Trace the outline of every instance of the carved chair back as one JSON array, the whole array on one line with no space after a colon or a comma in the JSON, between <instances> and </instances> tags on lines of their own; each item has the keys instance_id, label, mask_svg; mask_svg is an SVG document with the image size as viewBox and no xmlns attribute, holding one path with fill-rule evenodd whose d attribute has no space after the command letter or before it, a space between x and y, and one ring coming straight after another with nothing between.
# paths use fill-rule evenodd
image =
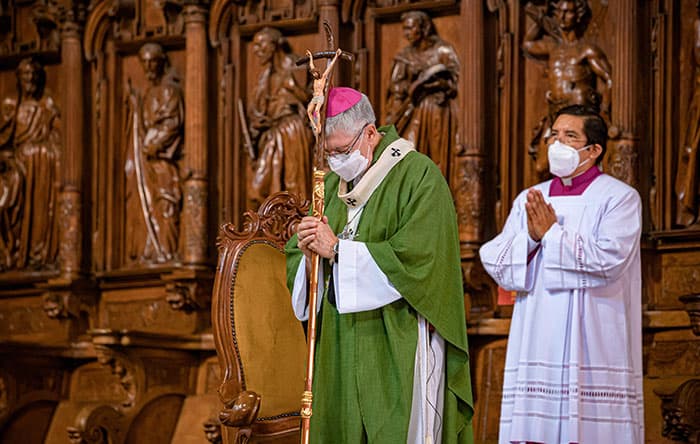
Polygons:
<instances>
[{"instance_id":1,"label":"carved chair back","mask_svg":"<svg viewBox=\"0 0 700 444\"><path fill-rule=\"evenodd\" d=\"M283 246L293 233L296 225L309 209L307 203L284 191L268 197L256 213L250 211L246 213L242 231L237 231L232 224L222 225L218 239L219 255L212 298L212 313L213 331L222 377L219 395L224 407L220 413L223 441L239 443L264 441L287 442L298 442L300 421L298 413L304 384L306 345L302 325L294 316L286 283L286 270Z\"/></svg>"}]
</instances>

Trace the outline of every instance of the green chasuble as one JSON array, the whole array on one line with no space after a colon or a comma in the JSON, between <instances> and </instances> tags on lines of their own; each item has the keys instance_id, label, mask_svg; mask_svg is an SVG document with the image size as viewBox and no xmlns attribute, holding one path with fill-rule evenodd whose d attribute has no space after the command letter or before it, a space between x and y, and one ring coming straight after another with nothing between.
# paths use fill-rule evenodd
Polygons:
<instances>
[{"instance_id":1,"label":"green chasuble","mask_svg":"<svg viewBox=\"0 0 700 444\"><path fill-rule=\"evenodd\" d=\"M328 301L326 288L321 308L315 360L313 415L311 421L311 444L406 443L410 419L418 332L417 312L423 316L445 340L446 356L446 372L442 434L442 443L469 443L473 441L471 422L473 409L456 215L450 190L436 165L425 155L412 151L393 167L368 200L361 216L354 240L365 243L374 260L403 298L375 310L341 315ZM334 232L340 233L347 221L347 207L338 197L339 176L328 172L325 182L325 213ZM286 246L288 286L291 290L302 255L295 235ZM375 150L373 165L388 145L399 138L394 126L378 128L384 135ZM327 261L324 265L327 277L330 268Z\"/></svg>"}]
</instances>

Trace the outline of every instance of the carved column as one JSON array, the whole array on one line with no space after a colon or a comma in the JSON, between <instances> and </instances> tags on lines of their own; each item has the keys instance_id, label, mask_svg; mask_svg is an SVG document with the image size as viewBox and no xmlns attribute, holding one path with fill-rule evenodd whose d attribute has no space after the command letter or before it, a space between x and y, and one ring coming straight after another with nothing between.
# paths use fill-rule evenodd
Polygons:
<instances>
[{"instance_id":1,"label":"carved column","mask_svg":"<svg viewBox=\"0 0 700 444\"><path fill-rule=\"evenodd\" d=\"M61 54L63 59L65 90L63 106L63 182L59 194L58 216L60 245L59 250L59 261L62 276L74 275L80 271L82 258L81 249L82 240L81 195L82 165L83 161L85 121L84 108L84 84L82 58L81 28L72 10L62 24L61 37Z\"/></svg>"},{"instance_id":2,"label":"carved column","mask_svg":"<svg viewBox=\"0 0 700 444\"><path fill-rule=\"evenodd\" d=\"M613 74L612 102L611 106L612 114L611 142L606 155L607 169L609 173L633 186L637 186L639 181L638 168L637 107L636 94L637 90L639 70L637 48L638 33L636 24L638 5L637 0L619 0L611 4L613 16L619 18L615 26L616 34L614 38L615 44Z\"/></svg>"},{"instance_id":3,"label":"carved column","mask_svg":"<svg viewBox=\"0 0 700 444\"><path fill-rule=\"evenodd\" d=\"M484 76L484 13L482 0L468 0L463 3L463 16L467 18L463 48L460 99L461 106L464 111L463 116L461 136L457 138L458 151L453 158L454 165L451 169L452 173L452 185L458 217L460 242L470 244L477 244L482 241L483 233L482 219L484 210L483 188L484 168L484 107L485 99Z\"/></svg>"},{"instance_id":4,"label":"carved column","mask_svg":"<svg viewBox=\"0 0 700 444\"><path fill-rule=\"evenodd\" d=\"M207 215L208 187L207 160L208 125L207 92L207 48L205 23L206 19L206 11L201 5L187 5L184 10L185 20L186 47L185 130L185 172L182 229L182 262L187 265L205 264L207 257L207 230L208 226Z\"/></svg>"}]
</instances>

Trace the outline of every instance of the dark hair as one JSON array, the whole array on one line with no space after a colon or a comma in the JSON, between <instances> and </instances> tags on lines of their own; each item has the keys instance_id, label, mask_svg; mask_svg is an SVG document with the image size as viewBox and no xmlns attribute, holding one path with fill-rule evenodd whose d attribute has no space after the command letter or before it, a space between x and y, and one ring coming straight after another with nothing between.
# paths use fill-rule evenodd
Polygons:
<instances>
[{"instance_id":1,"label":"dark hair","mask_svg":"<svg viewBox=\"0 0 700 444\"><path fill-rule=\"evenodd\" d=\"M568 115L582 117L584 121L584 132L588 144L597 144L602 147L602 151L596 160L597 165L601 163L605 155L607 149L608 131L608 127L604 120L595 109L582 105L570 105L559 110L554 117L553 123L562 115Z\"/></svg>"},{"instance_id":2,"label":"dark hair","mask_svg":"<svg viewBox=\"0 0 700 444\"><path fill-rule=\"evenodd\" d=\"M576 21L575 32L578 38L581 38L585 32L592 18L592 10L587 0L547 0L547 15L552 17L556 8L561 2L566 1L573 2L574 4L576 16Z\"/></svg>"}]
</instances>

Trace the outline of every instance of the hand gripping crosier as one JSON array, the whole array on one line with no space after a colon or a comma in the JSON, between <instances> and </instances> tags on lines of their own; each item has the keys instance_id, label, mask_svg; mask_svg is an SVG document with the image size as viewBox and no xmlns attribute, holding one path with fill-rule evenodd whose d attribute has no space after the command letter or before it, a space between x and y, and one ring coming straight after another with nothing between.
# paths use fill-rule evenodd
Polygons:
<instances>
[{"instance_id":1,"label":"hand gripping crosier","mask_svg":"<svg viewBox=\"0 0 700 444\"><path fill-rule=\"evenodd\" d=\"M325 119L328 95L333 69L339 57L352 61L353 55L343 51L338 48L334 49L334 38L328 22L324 22L324 27L326 34L328 47L327 51L313 53L306 51L307 56L296 62L299 67L308 63L313 79L313 97L307 107L307 111L315 137L313 175L312 211L314 216L321 219L324 211L324 150L326 142L325 127ZM313 393L312 394L317 315L316 310L312 308L309 312L309 317L307 331L307 366L305 386L301 402L301 444L309 444L310 420L312 414ZM309 308L316 307L318 296L318 277L320 258L317 253L313 253L311 259L311 268L309 282ZM322 75L314 64L314 59L331 59L327 64Z\"/></svg>"}]
</instances>

